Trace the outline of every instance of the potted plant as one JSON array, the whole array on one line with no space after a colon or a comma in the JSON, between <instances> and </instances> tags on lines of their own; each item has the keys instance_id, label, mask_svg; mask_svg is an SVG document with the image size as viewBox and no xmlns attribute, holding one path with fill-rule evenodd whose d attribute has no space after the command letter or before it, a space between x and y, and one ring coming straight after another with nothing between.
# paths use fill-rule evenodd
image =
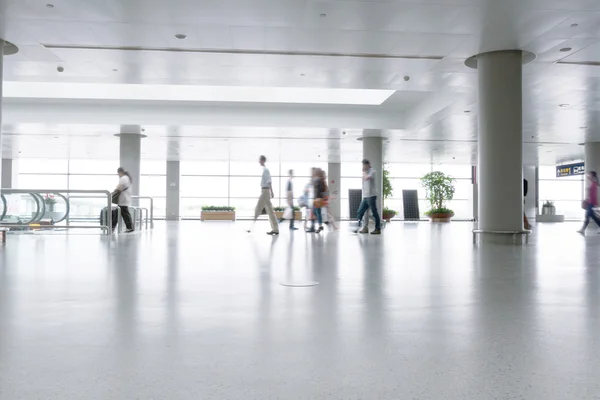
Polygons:
<instances>
[{"instance_id":1,"label":"potted plant","mask_svg":"<svg viewBox=\"0 0 600 400\"><path fill-rule=\"evenodd\" d=\"M389 171L384 167L382 176L383 180L382 188L384 201L391 198L393 194L393 188L390 181L389 176ZM396 211L384 206L382 213L382 217L386 222L390 222L392 218L393 218L397 215Z\"/></svg>"},{"instance_id":2,"label":"potted plant","mask_svg":"<svg viewBox=\"0 0 600 400\"><path fill-rule=\"evenodd\" d=\"M55 206L55 205L57 202L53 194L45 194L44 197L44 202L46 206L46 210L50 212L54 212Z\"/></svg>"},{"instance_id":3,"label":"potted plant","mask_svg":"<svg viewBox=\"0 0 600 400\"><path fill-rule=\"evenodd\" d=\"M387 222L391 222L391 219L395 217L397 214L397 212L387 207L384 207L383 210L382 214L382 218Z\"/></svg>"},{"instance_id":4,"label":"potted plant","mask_svg":"<svg viewBox=\"0 0 600 400\"><path fill-rule=\"evenodd\" d=\"M430 204L430 209L424 214L431 218L432 222L449 222L454 215L454 212L446 207L446 202L452 200L455 192L454 179L440 171L436 171L427 174L421 178L421 183L426 191L426 197Z\"/></svg>"},{"instance_id":5,"label":"potted plant","mask_svg":"<svg viewBox=\"0 0 600 400\"><path fill-rule=\"evenodd\" d=\"M280 220L283 218L284 210L285 212L286 207L278 206L274 208L275 214L277 219ZM300 208L295 206L294 209L294 219L297 220L302 220L302 214L300 210Z\"/></svg>"},{"instance_id":6,"label":"potted plant","mask_svg":"<svg viewBox=\"0 0 600 400\"><path fill-rule=\"evenodd\" d=\"M235 221L235 208L227 206L203 206L201 214L201 221L216 220L226 220Z\"/></svg>"},{"instance_id":7,"label":"potted plant","mask_svg":"<svg viewBox=\"0 0 600 400\"><path fill-rule=\"evenodd\" d=\"M554 205L554 202L550 201L546 201L543 205L542 210L542 215L555 215L556 213L556 209Z\"/></svg>"}]
</instances>

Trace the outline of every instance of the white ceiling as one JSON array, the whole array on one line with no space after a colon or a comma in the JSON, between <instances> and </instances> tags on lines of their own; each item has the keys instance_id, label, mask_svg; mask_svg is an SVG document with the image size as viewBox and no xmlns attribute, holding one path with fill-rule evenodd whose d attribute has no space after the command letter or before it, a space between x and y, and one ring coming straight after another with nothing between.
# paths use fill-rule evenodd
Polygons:
<instances>
[{"instance_id":1,"label":"white ceiling","mask_svg":"<svg viewBox=\"0 0 600 400\"><path fill-rule=\"evenodd\" d=\"M582 157L581 141L600 140L600 66L561 64L555 62L600 63L600 0L387 0L375 1L327 0L4 0L0 29L4 37L21 48L18 54L4 58L4 80L18 82L101 83L152 85L191 85L389 89L398 91L380 107L307 107L301 105L269 109L257 104L250 112L230 103L212 114L211 106L197 101L174 113L173 105L106 102L95 110L92 105L70 100L59 104L40 101L30 106L7 99L4 112L4 154L12 156L82 152L92 154L112 150L120 124L141 124L149 133L146 157L206 159L228 151L233 157L253 143L280 148L281 157L295 157L304 152L332 159L360 157L360 143L348 138L332 139L326 135L346 129L359 135L363 129L377 128L392 139L386 146L389 159L421 162L436 159L449 162L473 162L476 149L477 72L464 67L464 59L485 50L519 48L536 53L538 59L524 68L524 133L526 163L551 163ZM195 137L162 137L173 125ZM212 152L213 137L229 138L228 143L218 139ZM179 32L189 36L184 41L174 38ZM148 50L123 50L119 47L142 47ZM63 120L51 115L59 109ZM89 132L98 132L90 144ZM342 143L337 151L331 140ZM152 112L139 112L141 106Z\"/></svg>"}]
</instances>

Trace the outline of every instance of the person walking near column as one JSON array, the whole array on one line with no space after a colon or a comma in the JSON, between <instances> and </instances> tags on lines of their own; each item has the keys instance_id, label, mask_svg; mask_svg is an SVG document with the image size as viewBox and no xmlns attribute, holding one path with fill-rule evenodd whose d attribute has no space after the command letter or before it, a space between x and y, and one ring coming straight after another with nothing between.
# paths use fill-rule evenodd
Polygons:
<instances>
[{"instance_id":1,"label":"person walking near column","mask_svg":"<svg viewBox=\"0 0 600 400\"><path fill-rule=\"evenodd\" d=\"M328 191L324 175L320 169L315 170L314 189L313 212L315 217L319 224L319 228L315 231L315 219L312 220L311 227L307 232L315 233L321 233L323 230L323 219L322 215L323 207L326 206L327 202Z\"/></svg>"},{"instance_id":2,"label":"person walking near column","mask_svg":"<svg viewBox=\"0 0 600 400\"><path fill-rule=\"evenodd\" d=\"M587 178L588 186L586 192L586 199L583 201L582 206L586 211L584 223L581 229L577 232L584 235L587 227L589 225L590 219L593 219L600 228L600 219L595 215L594 208L598 206L598 192L599 180L596 171L591 171L586 174Z\"/></svg>"},{"instance_id":3,"label":"person walking near column","mask_svg":"<svg viewBox=\"0 0 600 400\"><path fill-rule=\"evenodd\" d=\"M381 234L381 222L377 207L376 171L371 166L370 162L366 159L362 161L363 167L363 183L362 196L363 198L358 211L357 217L359 226L355 233L369 232L367 231L360 231L360 225L364 215L369 208L375 220L375 230L370 233L377 235Z\"/></svg>"},{"instance_id":4,"label":"person walking near column","mask_svg":"<svg viewBox=\"0 0 600 400\"><path fill-rule=\"evenodd\" d=\"M266 209L271 226L271 231L266 234L271 235L279 235L279 228L271 200L275 196L272 187L272 181L270 173L266 165L267 158L262 154L259 159L259 164L263 167L263 171L261 181L261 196L259 197L255 211L254 221L253 225L261 214L263 209ZM247 231L250 233L252 228Z\"/></svg>"},{"instance_id":5,"label":"person walking near column","mask_svg":"<svg viewBox=\"0 0 600 400\"><path fill-rule=\"evenodd\" d=\"M132 190L133 182L129 173L120 167L117 171L119 178L119 182L114 192L119 192L117 204L121 210L121 215L126 226L126 232L129 233L134 231L131 214L130 213L129 208L132 204ZM113 218L112 223L113 232L118 224L117 218Z\"/></svg>"},{"instance_id":6,"label":"person walking near column","mask_svg":"<svg viewBox=\"0 0 600 400\"><path fill-rule=\"evenodd\" d=\"M295 226L295 213L293 199L294 199L293 184L294 173L293 170L289 170L289 178L286 186L287 202L287 210L283 212L284 217L282 217L280 222L286 219L285 217L288 213L290 216L290 225L289 230L299 230Z\"/></svg>"}]
</instances>

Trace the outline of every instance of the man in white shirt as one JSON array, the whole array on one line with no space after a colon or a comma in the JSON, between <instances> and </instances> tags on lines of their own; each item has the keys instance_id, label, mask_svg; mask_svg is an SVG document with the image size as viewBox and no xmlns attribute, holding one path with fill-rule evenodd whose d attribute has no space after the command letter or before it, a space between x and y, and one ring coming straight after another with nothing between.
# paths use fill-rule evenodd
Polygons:
<instances>
[{"instance_id":1,"label":"man in white shirt","mask_svg":"<svg viewBox=\"0 0 600 400\"><path fill-rule=\"evenodd\" d=\"M266 160L266 156L260 156L259 163L263 168L263 172L261 180L261 189L262 191L255 210L254 223L265 208L266 209L271 226L271 231L266 234L270 235L279 235L279 229L277 221L271 201L274 196L272 185L272 181L270 173L267 167L265 166ZM247 232L251 232L250 228Z\"/></svg>"},{"instance_id":2,"label":"man in white shirt","mask_svg":"<svg viewBox=\"0 0 600 400\"><path fill-rule=\"evenodd\" d=\"M376 235L381 234L381 222L377 207L376 171L371 166L369 161L365 159L362 161L363 167L363 183L362 196L363 198L359 208L357 216L359 228L366 210L370 209L375 221L375 230L370 233ZM368 231L359 231L362 233L367 233ZM360 232L356 229L356 233Z\"/></svg>"}]
</instances>

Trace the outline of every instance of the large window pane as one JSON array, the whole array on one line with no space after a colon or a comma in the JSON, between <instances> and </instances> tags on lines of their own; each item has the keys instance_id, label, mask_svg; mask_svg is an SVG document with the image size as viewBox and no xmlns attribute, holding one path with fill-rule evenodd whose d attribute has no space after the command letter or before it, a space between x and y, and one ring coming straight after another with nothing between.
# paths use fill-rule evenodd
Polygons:
<instances>
[{"instance_id":1,"label":"large window pane","mask_svg":"<svg viewBox=\"0 0 600 400\"><path fill-rule=\"evenodd\" d=\"M247 162L233 161L230 163L231 175L246 176L262 176L263 169L258 162L258 156L256 162ZM270 172L272 177L279 176L280 174L279 167L279 163L272 163L274 164L267 163L267 166Z\"/></svg>"},{"instance_id":2,"label":"large window pane","mask_svg":"<svg viewBox=\"0 0 600 400\"><path fill-rule=\"evenodd\" d=\"M183 176L180 178L181 196L184 197L228 197L228 177L214 177L192 176Z\"/></svg>"},{"instance_id":3,"label":"large window pane","mask_svg":"<svg viewBox=\"0 0 600 400\"><path fill-rule=\"evenodd\" d=\"M19 174L33 173L40 174L64 174L68 173L68 160L52 159L18 159L17 162L18 170Z\"/></svg>"},{"instance_id":4,"label":"large window pane","mask_svg":"<svg viewBox=\"0 0 600 400\"><path fill-rule=\"evenodd\" d=\"M180 205L180 213L183 218L200 218L201 208L204 206L228 206L228 198L182 198Z\"/></svg>"},{"instance_id":5,"label":"large window pane","mask_svg":"<svg viewBox=\"0 0 600 400\"><path fill-rule=\"evenodd\" d=\"M74 190L107 190L111 191L115 189L118 183L118 175L69 175L69 189Z\"/></svg>"},{"instance_id":6,"label":"large window pane","mask_svg":"<svg viewBox=\"0 0 600 400\"><path fill-rule=\"evenodd\" d=\"M69 161L69 174L101 174L112 175L117 177L117 170L119 167L119 161L115 159L116 160L89 160L85 159L81 160L75 159Z\"/></svg>"},{"instance_id":7,"label":"large window pane","mask_svg":"<svg viewBox=\"0 0 600 400\"><path fill-rule=\"evenodd\" d=\"M141 160L140 165L140 170L141 174L146 175L166 175L166 161L162 160Z\"/></svg>"},{"instance_id":8,"label":"large window pane","mask_svg":"<svg viewBox=\"0 0 600 400\"><path fill-rule=\"evenodd\" d=\"M257 198L261 195L260 177L230 177L230 195L232 198L239 197L253 198ZM275 179L274 177L272 184L274 193L276 197L281 197L279 190L279 178Z\"/></svg>"},{"instance_id":9,"label":"large window pane","mask_svg":"<svg viewBox=\"0 0 600 400\"><path fill-rule=\"evenodd\" d=\"M51 189L62 190L66 190L68 186L68 175L45 175L23 174L19 174L17 185L19 189L35 189L46 190Z\"/></svg>"},{"instance_id":10,"label":"large window pane","mask_svg":"<svg viewBox=\"0 0 600 400\"><path fill-rule=\"evenodd\" d=\"M390 177L403 178L420 178L426 174L437 169L430 164L426 164L398 163L386 163L386 168L390 173Z\"/></svg>"},{"instance_id":11,"label":"large window pane","mask_svg":"<svg viewBox=\"0 0 600 400\"><path fill-rule=\"evenodd\" d=\"M166 197L166 176L152 175L142 175L140 184L139 189L140 196L159 197Z\"/></svg>"},{"instance_id":12,"label":"large window pane","mask_svg":"<svg viewBox=\"0 0 600 400\"><path fill-rule=\"evenodd\" d=\"M180 164L180 171L182 175L221 175L226 176L229 172L229 163L226 161L204 162L196 162L182 161Z\"/></svg>"},{"instance_id":13,"label":"large window pane","mask_svg":"<svg viewBox=\"0 0 600 400\"><path fill-rule=\"evenodd\" d=\"M294 175L299 178L302 177L307 178L311 176L311 170L313 167L323 169L327 174L328 170L328 163L304 163L300 162L296 163L281 162L281 175L287 178L290 169L294 170Z\"/></svg>"}]
</instances>

